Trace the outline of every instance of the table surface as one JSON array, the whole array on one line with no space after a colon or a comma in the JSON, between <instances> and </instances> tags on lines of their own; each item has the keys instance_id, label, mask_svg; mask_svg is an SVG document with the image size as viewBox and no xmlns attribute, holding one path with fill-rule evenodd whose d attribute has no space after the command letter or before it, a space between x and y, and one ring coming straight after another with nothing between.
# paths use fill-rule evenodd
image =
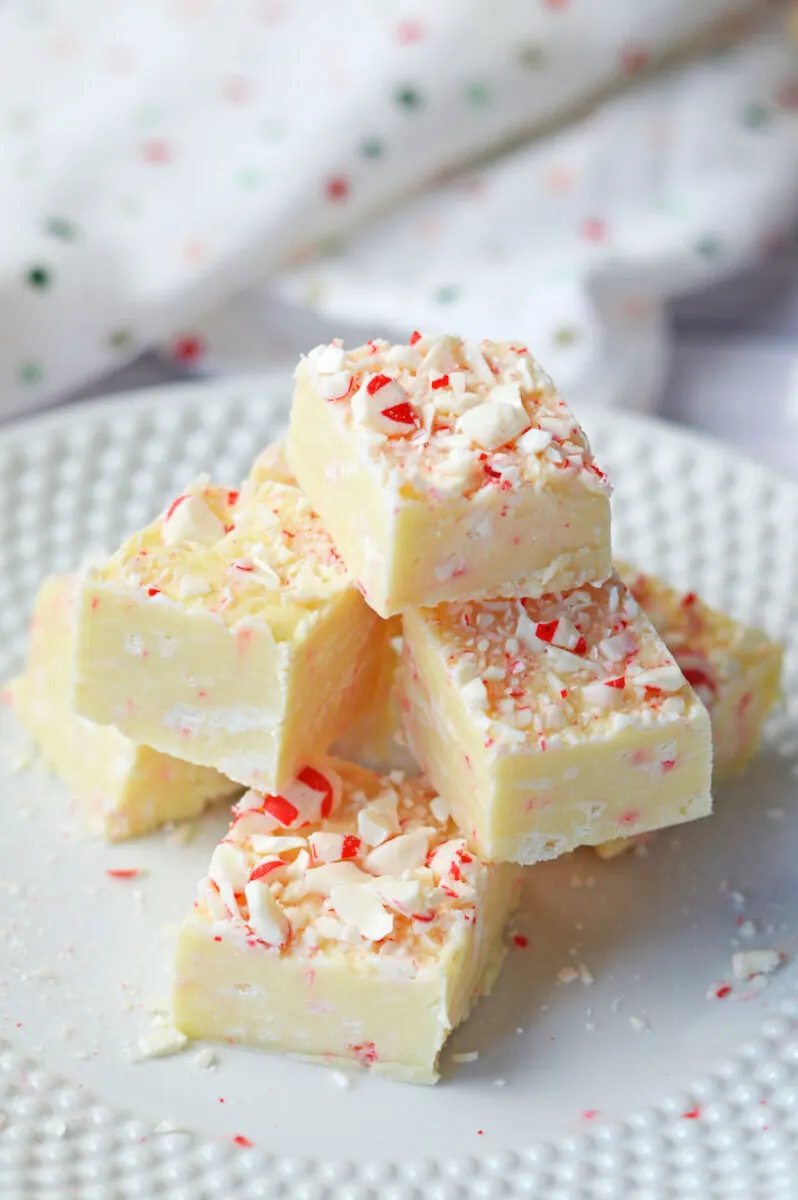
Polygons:
<instances>
[{"instance_id":1,"label":"table surface","mask_svg":"<svg viewBox=\"0 0 798 1200\"><path fill-rule=\"evenodd\" d=\"M741 451L798 478L798 236L782 253L740 277L674 303L670 309L673 333L673 358L659 411L667 419L686 424L737 446ZM279 328L271 339L279 348L273 366L291 370L301 349L336 333L332 327L307 314L293 313L277 304L268 308ZM183 377L171 364L155 355L149 355L74 395L70 400L147 386Z\"/></svg>"}]
</instances>

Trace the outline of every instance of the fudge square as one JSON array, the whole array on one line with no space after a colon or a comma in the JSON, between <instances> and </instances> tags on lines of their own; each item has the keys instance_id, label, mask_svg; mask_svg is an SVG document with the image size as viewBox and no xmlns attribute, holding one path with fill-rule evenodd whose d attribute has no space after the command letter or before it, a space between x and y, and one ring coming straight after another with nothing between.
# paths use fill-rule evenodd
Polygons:
<instances>
[{"instance_id":1,"label":"fudge square","mask_svg":"<svg viewBox=\"0 0 798 1200\"><path fill-rule=\"evenodd\" d=\"M338 341L314 349L298 366L286 453L297 480L324 521L348 567L372 608L384 618L414 607L480 596L534 596L608 578L611 571L609 485L593 458L586 438L547 376L523 347L497 342L468 343L457 338L413 335L408 346L374 341L348 352Z\"/></svg>"},{"instance_id":2,"label":"fudge square","mask_svg":"<svg viewBox=\"0 0 798 1200\"><path fill-rule=\"evenodd\" d=\"M560 855L576 848L709 815L712 751L709 715L621 578L613 576L608 582L534 600L465 602L404 614L403 704L410 747L477 852L487 859L528 864Z\"/></svg>"},{"instance_id":3,"label":"fudge square","mask_svg":"<svg viewBox=\"0 0 798 1200\"><path fill-rule=\"evenodd\" d=\"M127 737L188 761L215 768L230 779L266 790L280 789L312 757L322 752L367 705L371 692L370 674L378 668L372 648L384 634L380 623L361 597L321 523L298 488L270 477L262 463L258 479L247 483L245 498L201 480L188 488L155 523L129 538L104 566L87 571L80 593L74 689L74 709L94 721L113 724Z\"/></svg>"},{"instance_id":4,"label":"fudge square","mask_svg":"<svg viewBox=\"0 0 798 1200\"><path fill-rule=\"evenodd\" d=\"M400 771L385 777L340 760L326 758L307 768L280 796L248 792L236 808L230 832L213 853L207 877L199 885L198 898L179 935L174 973L173 1020L186 1035L286 1052L331 1066L363 1066L377 1074L423 1084L436 1082L438 1054L451 1030L465 1019L477 997L491 990L504 956L502 933L519 897L520 871L509 864L485 864L467 848L441 800L422 780L406 780Z\"/></svg>"},{"instance_id":5,"label":"fudge square","mask_svg":"<svg viewBox=\"0 0 798 1200\"><path fill-rule=\"evenodd\" d=\"M661 580L619 564L622 577L673 654L683 673L706 705L712 722L714 750L714 781L719 783L744 773L760 746L764 721L780 697L784 650L759 629L746 626L705 604L695 592L682 593ZM632 838L622 838L596 847L603 858L612 858L635 845Z\"/></svg>"},{"instance_id":6,"label":"fudge square","mask_svg":"<svg viewBox=\"0 0 798 1200\"><path fill-rule=\"evenodd\" d=\"M10 682L8 690L15 715L35 743L45 762L69 789L76 803L79 826L87 833L100 834L113 841L146 833L162 824L197 816L211 801L233 798L242 788L211 769L184 762L130 741L112 727L97 725L72 713L70 702L75 638L75 614L78 580L77 574L48 578L39 590L31 623L27 663L23 674Z\"/></svg>"}]
</instances>

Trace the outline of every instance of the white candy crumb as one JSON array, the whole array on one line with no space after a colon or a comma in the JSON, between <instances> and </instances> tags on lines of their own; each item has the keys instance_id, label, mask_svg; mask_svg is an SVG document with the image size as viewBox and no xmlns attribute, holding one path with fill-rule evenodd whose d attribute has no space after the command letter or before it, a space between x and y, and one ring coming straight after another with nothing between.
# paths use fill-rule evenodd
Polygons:
<instances>
[{"instance_id":1,"label":"white candy crumb","mask_svg":"<svg viewBox=\"0 0 798 1200\"><path fill-rule=\"evenodd\" d=\"M138 1039L137 1047L139 1060L144 1060L173 1055L182 1051L187 1046L188 1038L178 1030L170 1027L155 1028L149 1033Z\"/></svg>"},{"instance_id":2,"label":"white candy crumb","mask_svg":"<svg viewBox=\"0 0 798 1200\"><path fill-rule=\"evenodd\" d=\"M775 807L766 810L766 815L770 820L777 821L782 819L785 815L785 811L783 808Z\"/></svg>"},{"instance_id":3,"label":"white candy crumb","mask_svg":"<svg viewBox=\"0 0 798 1200\"><path fill-rule=\"evenodd\" d=\"M194 1063L200 1069L206 1070L214 1066L216 1061L215 1054L213 1050L209 1047L204 1047L194 1056Z\"/></svg>"},{"instance_id":4,"label":"white candy crumb","mask_svg":"<svg viewBox=\"0 0 798 1200\"><path fill-rule=\"evenodd\" d=\"M169 841L176 845L183 846L187 845L194 837L196 833L196 826L190 822L185 822L176 826L169 835Z\"/></svg>"},{"instance_id":5,"label":"white candy crumb","mask_svg":"<svg viewBox=\"0 0 798 1200\"><path fill-rule=\"evenodd\" d=\"M751 919L746 919L739 927L739 932L740 936L746 939L750 939L757 935L757 925L755 921Z\"/></svg>"},{"instance_id":6,"label":"white candy crumb","mask_svg":"<svg viewBox=\"0 0 798 1200\"><path fill-rule=\"evenodd\" d=\"M743 907L747 902L747 898L744 893L738 890L733 890L731 893L731 898L734 904Z\"/></svg>"},{"instance_id":7,"label":"white candy crumb","mask_svg":"<svg viewBox=\"0 0 798 1200\"><path fill-rule=\"evenodd\" d=\"M524 1029L520 1027L516 1027L516 1034L521 1035L524 1033Z\"/></svg>"},{"instance_id":8,"label":"white candy crumb","mask_svg":"<svg viewBox=\"0 0 798 1200\"><path fill-rule=\"evenodd\" d=\"M779 952L772 949L756 949L758 950L741 951L732 955L732 967L735 978L744 980L758 974L767 975L773 973L781 964L783 960L782 956Z\"/></svg>"},{"instance_id":9,"label":"white candy crumb","mask_svg":"<svg viewBox=\"0 0 798 1200\"><path fill-rule=\"evenodd\" d=\"M611 1004L611 1008L612 1012L616 1013L619 1011L623 998L622 996L618 996L613 1000Z\"/></svg>"},{"instance_id":10,"label":"white candy crumb","mask_svg":"<svg viewBox=\"0 0 798 1200\"><path fill-rule=\"evenodd\" d=\"M348 1089L351 1085L351 1081L349 1076L346 1072L335 1070L331 1074L333 1080L338 1087L342 1089Z\"/></svg>"},{"instance_id":11,"label":"white candy crumb","mask_svg":"<svg viewBox=\"0 0 798 1200\"><path fill-rule=\"evenodd\" d=\"M507 1083L507 1080L503 1078L498 1078L493 1081L493 1086L500 1088L505 1087Z\"/></svg>"},{"instance_id":12,"label":"white candy crumb","mask_svg":"<svg viewBox=\"0 0 798 1200\"><path fill-rule=\"evenodd\" d=\"M557 973L556 977L558 981L564 984L569 984L576 981L580 978L578 971L572 967L568 966L560 969Z\"/></svg>"},{"instance_id":13,"label":"white candy crumb","mask_svg":"<svg viewBox=\"0 0 798 1200\"><path fill-rule=\"evenodd\" d=\"M67 1130L67 1125L62 1119L54 1117L44 1122L44 1130L47 1136L59 1139L65 1137Z\"/></svg>"},{"instance_id":14,"label":"white candy crumb","mask_svg":"<svg viewBox=\"0 0 798 1200\"><path fill-rule=\"evenodd\" d=\"M641 1017L632 1015L629 1019L629 1023L632 1029L636 1032L648 1031L650 1027L647 1021Z\"/></svg>"},{"instance_id":15,"label":"white candy crumb","mask_svg":"<svg viewBox=\"0 0 798 1200\"><path fill-rule=\"evenodd\" d=\"M583 985L588 986L592 985L594 982L594 977L592 973L585 963L579 963L578 966L579 977Z\"/></svg>"},{"instance_id":16,"label":"white candy crumb","mask_svg":"<svg viewBox=\"0 0 798 1200\"><path fill-rule=\"evenodd\" d=\"M452 1061L458 1063L468 1063L476 1061L479 1057L479 1051L471 1051L467 1052L454 1053L452 1056Z\"/></svg>"},{"instance_id":17,"label":"white candy crumb","mask_svg":"<svg viewBox=\"0 0 798 1200\"><path fill-rule=\"evenodd\" d=\"M185 1134L191 1136L191 1130L172 1119L165 1119L158 1123L154 1130L155 1135L174 1134Z\"/></svg>"}]
</instances>

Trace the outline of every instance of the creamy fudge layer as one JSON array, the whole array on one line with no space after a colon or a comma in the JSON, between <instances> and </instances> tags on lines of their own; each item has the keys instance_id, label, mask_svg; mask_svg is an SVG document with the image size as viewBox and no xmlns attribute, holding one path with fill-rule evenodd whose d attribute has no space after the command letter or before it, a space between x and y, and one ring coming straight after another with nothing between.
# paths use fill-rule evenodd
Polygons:
<instances>
[{"instance_id":1,"label":"creamy fudge layer","mask_svg":"<svg viewBox=\"0 0 798 1200\"><path fill-rule=\"evenodd\" d=\"M405 659L403 685L406 727L411 748L477 851L489 860L530 864L576 848L705 816L711 811L710 785L712 752L709 716L667 648L618 576L606 582L535 600L464 602L404 614Z\"/></svg>"},{"instance_id":2,"label":"creamy fudge layer","mask_svg":"<svg viewBox=\"0 0 798 1200\"><path fill-rule=\"evenodd\" d=\"M375 1073L418 1083L435 1082L439 1052L450 1031L466 1017L475 999L490 990L503 958L502 931L518 897L519 873L515 867L487 865L469 850L440 798L423 782L405 780L400 772L383 777L340 760L324 759L308 769L279 796L248 792L234 811L235 819L225 840L217 848L178 941L173 1001L174 1022L185 1034L295 1054L328 1065L360 1065Z\"/></svg>"},{"instance_id":3,"label":"creamy fudge layer","mask_svg":"<svg viewBox=\"0 0 798 1200\"><path fill-rule=\"evenodd\" d=\"M715 781L720 782L744 773L760 746L764 721L780 697L783 649L759 630L742 624L705 604L694 592L683 593L658 579L624 565L619 569L633 594L673 653L683 673L702 699L709 712L713 728ZM633 846L633 839L623 838L598 847L599 854L607 859Z\"/></svg>"},{"instance_id":4,"label":"creamy fudge layer","mask_svg":"<svg viewBox=\"0 0 798 1200\"><path fill-rule=\"evenodd\" d=\"M26 670L8 686L16 715L35 743L45 761L70 790L78 803L78 817L88 833L100 833L112 841L142 834L164 823L196 816L210 801L233 797L241 788L213 770L184 762L132 742L112 727L96 725L72 713L70 704L75 636L75 613L78 579L73 575L47 579L40 588L31 623Z\"/></svg>"},{"instance_id":5,"label":"creamy fudge layer","mask_svg":"<svg viewBox=\"0 0 798 1200\"><path fill-rule=\"evenodd\" d=\"M506 343L469 343L453 337L414 336L408 346L377 341L348 351L338 342L315 348L299 365L286 453L297 480L321 516L369 604L384 618L414 607L481 595L534 596L606 578L611 571L609 488L605 476L594 461L585 435L547 377L525 348Z\"/></svg>"},{"instance_id":6,"label":"creamy fudge layer","mask_svg":"<svg viewBox=\"0 0 798 1200\"><path fill-rule=\"evenodd\" d=\"M258 477L247 482L243 495L196 481L153 524L129 538L103 567L88 570L80 591L74 696L75 710L96 722L115 725L125 735L187 761L213 767L238 783L278 790L313 756L323 751L369 701L375 664L372 649L385 632L358 592L318 517L297 487L269 476L268 466L260 465Z\"/></svg>"}]
</instances>

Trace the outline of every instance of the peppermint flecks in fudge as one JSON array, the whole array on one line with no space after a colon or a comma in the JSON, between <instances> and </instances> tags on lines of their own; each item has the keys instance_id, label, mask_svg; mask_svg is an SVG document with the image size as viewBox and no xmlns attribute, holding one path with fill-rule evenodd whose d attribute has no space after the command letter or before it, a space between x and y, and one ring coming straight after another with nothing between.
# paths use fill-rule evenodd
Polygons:
<instances>
[{"instance_id":1,"label":"peppermint flecks in fudge","mask_svg":"<svg viewBox=\"0 0 798 1200\"><path fill-rule=\"evenodd\" d=\"M411 748L475 848L488 859L529 864L588 845L705 816L711 811L711 734L708 713L622 580L615 576L607 582L533 600L464 602L404 614L403 705Z\"/></svg>"},{"instance_id":2,"label":"peppermint flecks in fudge","mask_svg":"<svg viewBox=\"0 0 798 1200\"><path fill-rule=\"evenodd\" d=\"M683 593L658 579L623 564L619 569L632 592L673 654L683 673L702 699L710 714L714 746L714 777L717 784L744 773L760 746L764 721L780 697L783 650L760 630L740 623L704 603L695 592ZM623 837L596 848L603 858L614 857L634 845L633 839Z\"/></svg>"},{"instance_id":3,"label":"peppermint flecks in fudge","mask_svg":"<svg viewBox=\"0 0 798 1200\"><path fill-rule=\"evenodd\" d=\"M384 618L414 607L479 596L533 596L605 579L611 571L609 485L593 458L586 437L548 378L525 348L508 343L472 343L453 337L430 337L414 334L408 346L376 341L349 351L338 342L318 347L299 363L286 456L302 488L321 516L369 604Z\"/></svg>"},{"instance_id":4,"label":"peppermint flecks in fudge","mask_svg":"<svg viewBox=\"0 0 798 1200\"><path fill-rule=\"evenodd\" d=\"M469 849L440 798L423 782L405 779L399 771L383 777L340 760L325 758L310 766L280 796L250 792L239 802L228 834L214 852L196 902L179 935L174 978L173 1019L184 1034L294 1054L329 1066L360 1065L378 1074L414 1082L434 1083L439 1052L451 1030L464 1020L476 998L490 990L503 959L502 931L517 901L520 874L515 866L485 864Z\"/></svg>"},{"instance_id":5,"label":"peppermint flecks in fudge","mask_svg":"<svg viewBox=\"0 0 798 1200\"><path fill-rule=\"evenodd\" d=\"M201 480L187 489L156 522L129 538L104 566L87 571L80 591L74 696L75 710L96 722L114 724L125 736L187 761L210 767L245 785L278 790L313 756L323 751L368 704L376 662L373 650L384 632L348 574L320 520L296 486L279 480L261 463L258 478L247 483L241 496Z\"/></svg>"},{"instance_id":6,"label":"peppermint flecks in fudge","mask_svg":"<svg viewBox=\"0 0 798 1200\"><path fill-rule=\"evenodd\" d=\"M48 578L39 589L31 624L25 671L8 685L15 715L32 738L46 763L69 789L77 803L78 822L89 833L98 833L113 841L143 834L165 823L197 816L212 800L231 799L242 788L211 769L184 762L130 741L112 727L93 724L71 712L72 669L75 643L75 615L78 581L77 575Z\"/></svg>"}]
</instances>

